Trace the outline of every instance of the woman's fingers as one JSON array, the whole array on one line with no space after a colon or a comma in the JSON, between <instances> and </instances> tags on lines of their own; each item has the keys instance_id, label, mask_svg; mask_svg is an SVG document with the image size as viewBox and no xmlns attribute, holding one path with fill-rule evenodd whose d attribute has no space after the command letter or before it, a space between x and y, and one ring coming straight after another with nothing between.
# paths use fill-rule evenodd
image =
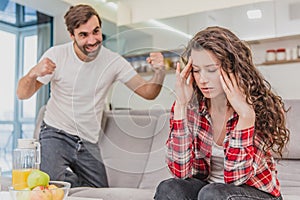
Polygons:
<instances>
[{"instance_id":1,"label":"woman's fingers","mask_svg":"<svg viewBox=\"0 0 300 200\"><path fill-rule=\"evenodd\" d=\"M190 58L187 64L184 68L181 73L181 77L185 79L187 79L188 78L192 68L192 59Z\"/></svg>"},{"instance_id":2,"label":"woman's fingers","mask_svg":"<svg viewBox=\"0 0 300 200\"><path fill-rule=\"evenodd\" d=\"M227 85L222 74L221 73L220 78L221 84L225 93L228 94L229 90Z\"/></svg>"},{"instance_id":3,"label":"woman's fingers","mask_svg":"<svg viewBox=\"0 0 300 200\"><path fill-rule=\"evenodd\" d=\"M237 81L235 75L234 77L234 73L229 73L231 83L234 88L238 87L237 86Z\"/></svg>"},{"instance_id":4,"label":"woman's fingers","mask_svg":"<svg viewBox=\"0 0 300 200\"><path fill-rule=\"evenodd\" d=\"M227 93L228 90L229 92L228 80L230 82L228 79L228 77L226 73L224 72L222 68L220 70L221 74L220 77L221 83L225 92Z\"/></svg>"},{"instance_id":5,"label":"woman's fingers","mask_svg":"<svg viewBox=\"0 0 300 200\"><path fill-rule=\"evenodd\" d=\"M221 69L221 80L222 84L224 84L228 90L228 91L232 91L236 89L238 87L236 78L235 77L233 73L229 73L229 75Z\"/></svg>"},{"instance_id":6,"label":"woman's fingers","mask_svg":"<svg viewBox=\"0 0 300 200\"><path fill-rule=\"evenodd\" d=\"M192 86L194 79L191 73L192 67L192 60L190 59L189 61L182 71L181 70L180 64L181 63L177 62L176 71L176 75L177 83L183 86L183 85Z\"/></svg>"},{"instance_id":7,"label":"woman's fingers","mask_svg":"<svg viewBox=\"0 0 300 200\"><path fill-rule=\"evenodd\" d=\"M177 64L176 71L176 77L177 81L183 82L182 81L183 79L181 73L181 69L180 64L178 61L177 63L176 66Z\"/></svg>"},{"instance_id":8,"label":"woman's fingers","mask_svg":"<svg viewBox=\"0 0 300 200\"><path fill-rule=\"evenodd\" d=\"M188 85L191 86L192 86L193 82L194 82L194 78L191 74L191 72L188 79Z\"/></svg>"},{"instance_id":9,"label":"woman's fingers","mask_svg":"<svg viewBox=\"0 0 300 200\"><path fill-rule=\"evenodd\" d=\"M178 61L176 64L176 74L180 74L180 63Z\"/></svg>"},{"instance_id":10,"label":"woman's fingers","mask_svg":"<svg viewBox=\"0 0 300 200\"><path fill-rule=\"evenodd\" d=\"M180 64L181 63L177 62L176 71L176 77L181 80L181 81L186 83L189 84L190 78L189 78L191 74L192 66L192 61L190 58L189 61L185 67L184 67L182 71L181 70Z\"/></svg>"}]
</instances>

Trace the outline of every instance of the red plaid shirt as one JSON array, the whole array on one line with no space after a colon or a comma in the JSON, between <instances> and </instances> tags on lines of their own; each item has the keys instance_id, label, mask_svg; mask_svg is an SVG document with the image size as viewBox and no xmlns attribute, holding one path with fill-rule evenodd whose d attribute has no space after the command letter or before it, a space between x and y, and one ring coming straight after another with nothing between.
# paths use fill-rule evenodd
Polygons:
<instances>
[{"instance_id":1,"label":"red plaid shirt","mask_svg":"<svg viewBox=\"0 0 300 200\"><path fill-rule=\"evenodd\" d=\"M280 196L279 184L274 160L270 153L263 153L262 146L263 141L257 136L254 138L255 127L242 130L234 130L238 121L238 116L235 112L227 122L226 129L226 135L223 143L224 151L224 179L225 183L238 185L245 184L252 186L258 189L276 196ZM211 157L213 136L211 131L211 119L203 100L200 104L198 112L191 109L187 109L187 118L183 120L173 120L174 110L174 104L171 110L170 129L169 139L167 141L167 163L172 173L177 177L182 179L194 176L201 177L205 180L208 176L210 172L210 161Z\"/></svg>"}]
</instances>

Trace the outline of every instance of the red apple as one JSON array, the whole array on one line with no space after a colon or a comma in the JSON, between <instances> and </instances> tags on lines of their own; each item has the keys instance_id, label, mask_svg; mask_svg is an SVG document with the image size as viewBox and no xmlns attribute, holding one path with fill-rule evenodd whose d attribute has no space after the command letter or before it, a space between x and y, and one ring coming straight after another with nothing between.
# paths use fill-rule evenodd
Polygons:
<instances>
[{"instance_id":1,"label":"red apple","mask_svg":"<svg viewBox=\"0 0 300 200\"><path fill-rule=\"evenodd\" d=\"M59 189L56 185L52 184L48 186L48 189L51 191L53 199L51 200L63 200L64 196L64 190L60 188Z\"/></svg>"},{"instance_id":2,"label":"red apple","mask_svg":"<svg viewBox=\"0 0 300 200\"><path fill-rule=\"evenodd\" d=\"M50 190L45 186L36 186L36 187L32 189L30 196L30 200L53 200L52 194Z\"/></svg>"}]
</instances>

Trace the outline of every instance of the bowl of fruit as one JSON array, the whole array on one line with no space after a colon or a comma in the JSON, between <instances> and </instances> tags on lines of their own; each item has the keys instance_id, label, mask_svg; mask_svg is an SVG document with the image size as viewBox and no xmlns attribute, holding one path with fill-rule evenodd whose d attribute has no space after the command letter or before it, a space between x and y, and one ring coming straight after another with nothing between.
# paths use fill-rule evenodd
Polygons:
<instances>
[{"instance_id":1,"label":"bowl of fruit","mask_svg":"<svg viewBox=\"0 0 300 200\"><path fill-rule=\"evenodd\" d=\"M71 184L67 182L61 181L50 181L49 175L39 170L33 170L29 175L27 179L27 183L24 187L24 183L22 183L22 188L19 184L15 184L9 187L9 192L12 200L64 200L67 198Z\"/></svg>"}]
</instances>

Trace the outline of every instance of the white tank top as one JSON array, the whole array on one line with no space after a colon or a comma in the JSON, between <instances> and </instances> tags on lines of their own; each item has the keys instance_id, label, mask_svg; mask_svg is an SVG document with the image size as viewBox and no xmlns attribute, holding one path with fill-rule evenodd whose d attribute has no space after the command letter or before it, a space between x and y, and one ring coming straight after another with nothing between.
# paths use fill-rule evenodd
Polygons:
<instances>
[{"instance_id":1,"label":"white tank top","mask_svg":"<svg viewBox=\"0 0 300 200\"><path fill-rule=\"evenodd\" d=\"M211 167L211 172L209 177L208 180L209 183L224 183L224 151L223 147L216 144L214 140L213 142L212 148Z\"/></svg>"}]
</instances>

